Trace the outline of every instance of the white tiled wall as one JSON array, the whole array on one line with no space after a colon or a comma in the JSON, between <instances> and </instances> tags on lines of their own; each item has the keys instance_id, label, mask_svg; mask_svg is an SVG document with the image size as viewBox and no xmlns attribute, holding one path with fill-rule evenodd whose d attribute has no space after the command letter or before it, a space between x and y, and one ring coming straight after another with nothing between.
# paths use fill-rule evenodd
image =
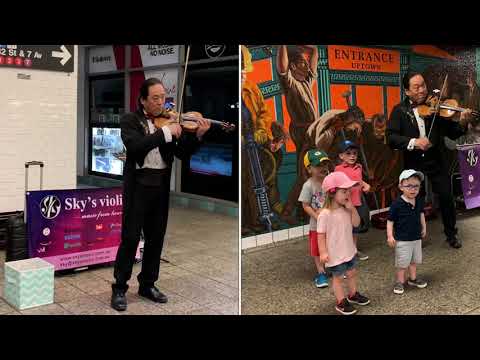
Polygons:
<instances>
[{"instance_id":1,"label":"white tiled wall","mask_svg":"<svg viewBox=\"0 0 480 360\"><path fill-rule=\"evenodd\" d=\"M9 211L22 210L24 206L24 186L25 162L35 160L45 162L44 175L44 189L67 189L76 187L76 167L77 153L76 144L77 130L76 126L77 118L77 58L78 50L75 46L75 72L70 74L66 73L0 67L0 213ZM39 171L37 167L30 171L30 190L38 189L39 181ZM30 80L17 79L19 73L30 75Z\"/></svg>"},{"instance_id":2,"label":"white tiled wall","mask_svg":"<svg viewBox=\"0 0 480 360\"><path fill-rule=\"evenodd\" d=\"M254 236L243 238L241 239L242 245L242 250L244 250L255 247L270 244L273 242L278 242L290 239L301 237L308 234L309 227L303 226L293 227L293 228L276 231L269 233L261 234Z\"/></svg>"},{"instance_id":3,"label":"white tiled wall","mask_svg":"<svg viewBox=\"0 0 480 360\"><path fill-rule=\"evenodd\" d=\"M276 241L281 241L289 239L288 229L284 229L286 230L275 231L273 234L273 241L278 242Z\"/></svg>"}]
</instances>

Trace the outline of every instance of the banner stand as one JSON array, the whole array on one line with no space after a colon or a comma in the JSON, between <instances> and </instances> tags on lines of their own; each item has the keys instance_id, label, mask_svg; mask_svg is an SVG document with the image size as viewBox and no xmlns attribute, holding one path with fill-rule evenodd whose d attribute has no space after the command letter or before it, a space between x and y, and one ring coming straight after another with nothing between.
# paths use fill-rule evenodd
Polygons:
<instances>
[{"instance_id":1,"label":"banner stand","mask_svg":"<svg viewBox=\"0 0 480 360\"><path fill-rule=\"evenodd\" d=\"M52 264L59 275L97 266L110 266L114 263L121 240L121 231L123 204L121 187L109 188L60 190L44 190L27 192L27 226L28 254L30 258L39 257ZM136 255L137 261L141 261L143 249L143 241L141 241Z\"/></svg>"}]
</instances>

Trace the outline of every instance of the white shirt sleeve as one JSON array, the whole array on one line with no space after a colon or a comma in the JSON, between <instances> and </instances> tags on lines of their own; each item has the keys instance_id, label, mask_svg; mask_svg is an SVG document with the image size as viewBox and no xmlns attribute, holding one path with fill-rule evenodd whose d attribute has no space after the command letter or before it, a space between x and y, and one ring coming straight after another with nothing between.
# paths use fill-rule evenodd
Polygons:
<instances>
[{"instance_id":1,"label":"white shirt sleeve","mask_svg":"<svg viewBox=\"0 0 480 360\"><path fill-rule=\"evenodd\" d=\"M413 138L409 141L409 142L407 146L407 150L411 151L414 150L415 140L417 139Z\"/></svg>"},{"instance_id":2,"label":"white shirt sleeve","mask_svg":"<svg viewBox=\"0 0 480 360\"><path fill-rule=\"evenodd\" d=\"M165 140L167 143L172 142L172 135L170 129L169 130L168 126L164 126L161 128L164 134L165 138Z\"/></svg>"}]
</instances>

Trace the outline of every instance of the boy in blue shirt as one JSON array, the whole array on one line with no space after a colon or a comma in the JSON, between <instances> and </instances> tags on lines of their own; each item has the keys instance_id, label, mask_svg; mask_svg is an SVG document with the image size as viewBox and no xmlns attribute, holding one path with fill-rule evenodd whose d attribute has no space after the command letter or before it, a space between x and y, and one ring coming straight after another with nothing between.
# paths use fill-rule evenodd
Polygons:
<instances>
[{"instance_id":1,"label":"boy in blue shirt","mask_svg":"<svg viewBox=\"0 0 480 360\"><path fill-rule=\"evenodd\" d=\"M416 265L422 263L422 240L426 235L426 224L424 212L424 204L421 198L417 199L419 192L421 183L424 179L424 173L410 169L402 172L399 178L399 187L402 193L390 206L389 215L387 219L387 241L389 246L395 249L396 283L393 290L395 294L403 294L406 277L406 272L408 269L409 275L408 284L419 288L425 288L428 283L417 278Z\"/></svg>"}]
</instances>

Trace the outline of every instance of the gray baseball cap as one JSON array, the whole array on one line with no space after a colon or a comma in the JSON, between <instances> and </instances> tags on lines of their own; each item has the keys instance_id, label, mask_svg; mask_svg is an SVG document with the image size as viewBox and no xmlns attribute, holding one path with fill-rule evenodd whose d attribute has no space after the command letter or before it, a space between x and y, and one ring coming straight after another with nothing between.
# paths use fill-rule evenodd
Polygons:
<instances>
[{"instance_id":1,"label":"gray baseball cap","mask_svg":"<svg viewBox=\"0 0 480 360\"><path fill-rule=\"evenodd\" d=\"M417 176L422 180L420 181L424 181L424 175L422 172L411 169L410 169L402 171L399 177L399 182L401 183L402 181L407 179L415 175Z\"/></svg>"}]
</instances>

